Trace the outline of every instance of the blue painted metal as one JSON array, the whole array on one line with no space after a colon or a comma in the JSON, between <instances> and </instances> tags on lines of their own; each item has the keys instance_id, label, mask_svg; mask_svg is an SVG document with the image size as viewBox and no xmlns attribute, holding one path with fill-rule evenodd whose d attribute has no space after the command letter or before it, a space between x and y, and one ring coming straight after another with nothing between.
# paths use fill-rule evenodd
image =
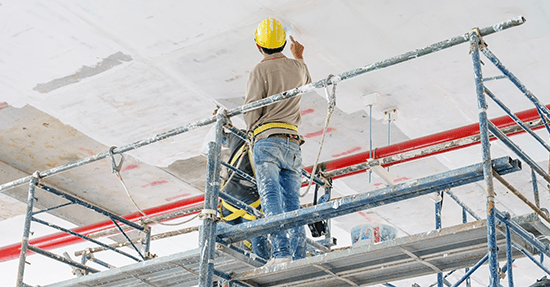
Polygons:
<instances>
[{"instance_id":1,"label":"blue painted metal","mask_svg":"<svg viewBox=\"0 0 550 287\"><path fill-rule=\"evenodd\" d=\"M15 286L21 287L24 285L23 280L24 270L26 262L26 254L28 249L29 243L30 230L34 200L35 196L35 188L39 181L38 176L33 176L29 185L26 214L24 226L24 230L22 240L19 262L17 280L17 285Z\"/></svg>"},{"instance_id":2,"label":"blue painted metal","mask_svg":"<svg viewBox=\"0 0 550 287\"><path fill-rule=\"evenodd\" d=\"M487 48L482 50L482 52L504 75L508 77L513 84L538 108L546 117L550 119L550 110L546 106L542 105L539 101L521 82L514 74L510 72L494 54Z\"/></svg>"},{"instance_id":3,"label":"blue painted metal","mask_svg":"<svg viewBox=\"0 0 550 287\"><path fill-rule=\"evenodd\" d=\"M260 211L241 201L229 194L224 192L219 192L219 197L236 207L244 210L249 214L253 215L258 218L263 218L264 214Z\"/></svg>"},{"instance_id":4,"label":"blue painted metal","mask_svg":"<svg viewBox=\"0 0 550 287\"><path fill-rule=\"evenodd\" d=\"M232 277L228 274L218 270L214 269L213 270L213 275L217 276L218 277L226 280L230 280L231 278Z\"/></svg>"},{"instance_id":5,"label":"blue painted metal","mask_svg":"<svg viewBox=\"0 0 550 287\"><path fill-rule=\"evenodd\" d=\"M508 269L507 264L504 264L502 268L502 273L506 273ZM515 261L515 259L513 259L512 262L513 264Z\"/></svg>"},{"instance_id":6,"label":"blue painted metal","mask_svg":"<svg viewBox=\"0 0 550 287\"><path fill-rule=\"evenodd\" d=\"M533 189L535 204L539 209L540 207L540 200L538 186L537 182L536 175L533 169L531 169L531 172Z\"/></svg>"},{"instance_id":7,"label":"blue painted metal","mask_svg":"<svg viewBox=\"0 0 550 287\"><path fill-rule=\"evenodd\" d=\"M151 233L151 227L148 226L145 231L146 231L145 237L144 252L146 254L150 252Z\"/></svg>"},{"instance_id":8,"label":"blue painted metal","mask_svg":"<svg viewBox=\"0 0 550 287\"><path fill-rule=\"evenodd\" d=\"M471 215L471 216L477 220L481 220L481 218L477 215L466 205L453 193L449 190L445 192L458 204L463 208L463 223L466 223L467 221L466 216L466 212Z\"/></svg>"},{"instance_id":9,"label":"blue painted metal","mask_svg":"<svg viewBox=\"0 0 550 287\"><path fill-rule=\"evenodd\" d=\"M342 74L318 81L292 90L286 91L252 103L227 111L226 116L231 117L269 105L282 100L300 95L317 88L324 88L335 83L361 75L365 73L384 68L429 54L461 44L468 41L468 37L464 35L457 36L420 49L416 49L400 55L352 70L342 73ZM138 141L112 150L112 154L120 154L175 136L216 122L216 115L211 117L182 126L176 128L143 140ZM44 178L59 173L93 162L103 159L111 155L108 150L93 156L47 170L39 173L39 177ZM480 29L481 36L484 36L523 24L525 20L521 15L512 19L487 27ZM31 181L31 175L11 182L0 185L0 191L6 190L29 182Z\"/></svg>"},{"instance_id":10,"label":"blue painted metal","mask_svg":"<svg viewBox=\"0 0 550 287\"><path fill-rule=\"evenodd\" d=\"M78 237L82 239L87 240L96 244L104 247L115 252L123 255L133 259L139 262L142 261L132 255L125 252L117 249L106 244L102 242L81 234L75 232L71 230L45 221L35 217L34 216L31 220L47 226L72 235Z\"/></svg>"},{"instance_id":11,"label":"blue painted metal","mask_svg":"<svg viewBox=\"0 0 550 287\"><path fill-rule=\"evenodd\" d=\"M479 261L460 279L451 287L457 287L468 278L482 265L488 260L489 254L487 254Z\"/></svg>"},{"instance_id":12,"label":"blue painted metal","mask_svg":"<svg viewBox=\"0 0 550 287\"><path fill-rule=\"evenodd\" d=\"M126 239L133 248L139 255L142 259L144 261L148 260L143 256L139 250L132 241L127 235L117 222L115 220L111 219L111 220L115 225L117 228Z\"/></svg>"},{"instance_id":13,"label":"blue painted metal","mask_svg":"<svg viewBox=\"0 0 550 287\"><path fill-rule=\"evenodd\" d=\"M396 287L396 286L389 283L385 283L381 285L384 285L382 286L391 287Z\"/></svg>"},{"instance_id":14,"label":"blue painted metal","mask_svg":"<svg viewBox=\"0 0 550 287\"><path fill-rule=\"evenodd\" d=\"M550 270L549 270L532 256L522 247L514 243L512 243L512 246L521 252L533 262L541 269L545 272L550 275Z\"/></svg>"},{"instance_id":15,"label":"blue painted metal","mask_svg":"<svg viewBox=\"0 0 550 287\"><path fill-rule=\"evenodd\" d=\"M234 281L229 281L229 286L231 287L235 286L250 287L250 285L242 283L242 282L236 280Z\"/></svg>"},{"instance_id":16,"label":"blue painted metal","mask_svg":"<svg viewBox=\"0 0 550 287\"><path fill-rule=\"evenodd\" d=\"M489 129L492 133L515 153L525 162L540 175L550 184L550 175L543 170L539 165L524 152L521 149L521 148L514 143L501 131L493 124L489 122Z\"/></svg>"},{"instance_id":17,"label":"blue painted metal","mask_svg":"<svg viewBox=\"0 0 550 287\"><path fill-rule=\"evenodd\" d=\"M467 217L467 212L466 214L467 208L467 207L468 206L462 205L463 209L462 210L462 220L463 224L464 224L468 222ZM471 279L469 276L466 280L466 287L471 287ZM470 268L465 268L465 273L468 273L469 269ZM448 194L451 191L447 191ZM475 216L475 213L474 215L472 211L473 216ZM480 220L478 219L476 218L476 220ZM454 194L453 195L454 197Z\"/></svg>"},{"instance_id":18,"label":"blue painted metal","mask_svg":"<svg viewBox=\"0 0 550 287\"><path fill-rule=\"evenodd\" d=\"M247 135L240 130L232 126L228 127L226 127L230 132L234 134L240 138L245 141L248 141L248 139Z\"/></svg>"},{"instance_id":19,"label":"blue painted metal","mask_svg":"<svg viewBox=\"0 0 550 287\"><path fill-rule=\"evenodd\" d=\"M254 178L237 168L227 163L222 161L221 164L227 168L234 172L240 176L244 178L250 182L254 184L256 184L256 182L255 178Z\"/></svg>"},{"instance_id":20,"label":"blue painted metal","mask_svg":"<svg viewBox=\"0 0 550 287\"><path fill-rule=\"evenodd\" d=\"M490 77L486 78L483 78L483 82L486 82L496 80L503 79L507 78L507 76L501 75L499 76Z\"/></svg>"},{"instance_id":21,"label":"blue painted metal","mask_svg":"<svg viewBox=\"0 0 550 287\"><path fill-rule=\"evenodd\" d=\"M208 287L212 286L212 282L214 269L213 263L215 254L216 222L216 215L218 204L219 191L221 184L220 176L221 162L221 144L223 128L225 121L222 111L219 110L216 116L217 120L216 125L216 138L214 143L210 142L207 164L206 179L206 190L204 200L204 204L203 215L207 215L203 219L202 230L200 238L201 258L199 266L199 287Z\"/></svg>"},{"instance_id":22,"label":"blue painted metal","mask_svg":"<svg viewBox=\"0 0 550 287\"><path fill-rule=\"evenodd\" d=\"M30 250L34 252L58 261L69 265L77 268L85 270L92 273L96 273L100 271L98 270L68 259L63 257L45 250L41 249L31 245L28 246L29 250Z\"/></svg>"},{"instance_id":23,"label":"blue painted metal","mask_svg":"<svg viewBox=\"0 0 550 287\"><path fill-rule=\"evenodd\" d=\"M86 254L82 256L82 264L85 264L86 261L90 261L102 266L106 268L111 269L116 268L116 267L106 262L96 258L87 254Z\"/></svg>"},{"instance_id":24,"label":"blue painted metal","mask_svg":"<svg viewBox=\"0 0 550 287\"><path fill-rule=\"evenodd\" d=\"M543 120L543 122L545 126L547 131L550 133L550 124L549 126L548 121L544 120ZM541 110L537 107L536 110L537 108L537 112L542 120L543 119L544 119L544 116Z\"/></svg>"},{"instance_id":25,"label":"blue painted metal","mask_svg":"<svg viewBox=\"0 0 550 287\"><path fill-rule=\"evenodd\" d=\"M74 204L73 202L69 202L67 203L45 209L38 211L32 213L32 215L36 215L42 213L47 212L60 208Z\"/></svg>"},{"instance_id":26,"label":"blue painted metal","mask_svg":"<svg viewBox=\"0 0 550 287\"><path fill-rule=\"evenodd\" d=\"M483 168L481 163L470 166L402 183L370 192L350 196L294 211L273 216L268 219L264 218L234 226L227 225L221 226L218 230L218 237L227 238L229 243L255 236L263 235L282 228L286 229L327 219L382 205L391 203L466 184L483 179ZM521 169L521 163L508 157L493 160L493 168L500 174L510 173Z\"/></svg>"},{"instance_id":27,"label":"blue painted metal","mask_svg":"<svg viewBox=\"0 0 550 287\"><path fill-rule=\"evenodd\" d=\"M477 30L475 29L469 33L470 43L470 48L474 71L474 76L477 98L479 112L480 138L482 149L482 155L484 176L485 188L487 199L487 235L489 258L490 287L498 287L500 278L498 272L498 254L496 240L496 227L494 217L494 190L492 173L489 136L488 134L487 105L484 94L481 67L479 56L479 43L481 39L478 37Z\"/></svg>"},{"instance_id":28,"label":"blue painted metal","mask_svg":"<svg viewBox=\"0 0 550 287\"><path fill-rule=\"evenodd\" d=\"M512 254L512 247L511 242L512 244L512 239L509 226L506 226L506 254L507 260L506 267L507 271L503 271L503 272L507 272L508 280L508 287L512 287L514 286L513 275L513 269L512 265L513 261Z\"/></svg>"},{"instance_id":29,"label":"blue painted metal","mask_svg":"<svg viewBox=\"0 0 550 287\"><path fill-rule=\"evenodd\" d=\"M484 87L484 89L487 95L492 98L494 102L512 118L519 126L533 137L549 152L550 152L550 146L542 139L535 133L524 123L517 116L513 114L509 108L502 102L486 87Z\"/></svg>"},{"instance_id":30,"label":"blue painted metal","mask_svg":"<svg viewBox=\"0 0 550 287\"><path fill-rule=\"evenodd\" d=\"M487 226L488 248L489 262L490 282L489 287L500 287L500 281L498 259L498 248L496 240L496 225L495 216L494 197L487 197Z\"/></svg>"},{"instance_id":31,"label":"blue painted metal","mask_svg":"<svg viewBox=\"0 0 550 287\"><path fill-rule=\"evenodd\" d=\"M77 233L73 231L59 226L34 217L33 216L32 221L37 222L49 227L53 228L80 238L94 243L113 251L126 256L136 261L140 262L142 260L140 260L132 255L120 250L103 243L99 241L81 234Z\"/></svg>"},{"instance_id":32,"label":"blue painted metal","mask_svg":"<svg viewBox=\"0 0 550 287\"><path fill-rule=\"evenodd\" d=\"M442 228L441 216L442 206L442 196L441 199L441 200L435 203L435 226L436 230L438 230ZM442 274L441 272L437 274L437 285L438 287L442 287L444 286L443 277L443 272ZM441 197L442 195L443 197L443 193L441 193Z\"/></svg>"},{"instance_id":33,"label":"blue painted metal","mask_svg":"<svg viewBox=\"0 0 550 287\"><path fill-rule=\"evenodd\" d=\"M258 262L259 264L264 265L268 262L267 261L260 257L250 252L236 246L216 237L216 242L226 247L243 255L249 258L254 261Z\"/></svg>"},{"instance_id":34,"label":"blue painted metal","mask_svg":"<svg viewBox=\"0 0 550 287\"><path fill-rule=\"evenodd\" d=\"M41 186L41 190L42 189L56 195L87 208L104 215L112 219L114 219L125 224L141 231L145 228L137 224L119 216L101 208L84 201L78 198L48 186Z\"/></svg>"},{"instance_id":35,"label":"blue painted metal","mask_svg":"<svg viewBox=\"0 0 550 287\"><path fill-rule=\"evenodd\" d=\"M538 249L539 251L547 256L550 256L550 247L541 242L532 234L527 231L518 224L510 219L509 214L504 214L496 209L495 215L497 219L504 223L508 226L517 234L527 241L534 247Z\"/></svg>"},{"instance_id":36,"label":"blue painted metal","mask_svg":"<svg viewBox=\"0 0 550 287\"><path fill-rule=\"evenodd\" d=\"M313 182L320 186L324 186L325 184L319 177L315 176L314 175ZM305 170L303 168L302 171L302 175L309 181L311 177L311 174Z\"/></svg>"}]
</instances>

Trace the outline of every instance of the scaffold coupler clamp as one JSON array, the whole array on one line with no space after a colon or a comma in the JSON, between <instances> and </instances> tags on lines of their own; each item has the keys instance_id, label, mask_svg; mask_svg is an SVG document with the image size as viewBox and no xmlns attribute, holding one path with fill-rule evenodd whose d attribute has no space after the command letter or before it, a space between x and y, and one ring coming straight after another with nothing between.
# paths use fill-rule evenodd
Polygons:
<instances>
[{"instance_id":1,"label":"scaffold coupler clamp","mask_svg":"<svg viewBox=\"0 0 550 287\"><path fill-rule=\"evenodd\" d=\"M124 161L124 155L122 154L120 154L121 158L120 157L120 161L117 165L115 158L114 159L114 154L113 152L115 148L116 150L116 146L112 146L109 150L109 154L111 158L111 165L112 173L118 174L119 173L120 173L121 168Z\"/></svg>"},{"instance_id":2,"label":"scaffold coupler clamp","mask_svg":"<svg viewBox=\"0 0 550 287\"><path fill-rule=\"evenodd\" d=\"M483 50L484 49L488 46L486 42L484 40L479 29L479 28L475 27L477 28L473 28L470 33L475 33L478 39L478 46L479 50ZM474 48L472 44L470 46L469 54L471 54L473 52Z\"/></svg>"},{"instance_id":3,"label":"scaffold coupler clamp","mask_svg":"<svg viewBox=\"0 0 550 287\"><path fill-rule=\"evenodd\" d=\"M217 216L217 210L209 209L203 209L198 217L202 220L208 219L213 222L217 222L221 221L221 218Z\"/></svg>"},{"instance_id":4,"label":"scaffold coupler clamp","mask_svg":"<svg viewBox=\"0 0 550 287\"><path fill-rule=\"evenodd\" d=\"M326 170L326 166L318 166L316 171L317 172L312 171L311 177L312 175L313 177L316 172L316 175L323 183L324 184L320 187L327 188L332 188L332 179L325 174Z\"/></svg>"},{"instance_id":5,"label":"scaffold coupler clamp","mask_svg":"<svg viewBox=\"0 0 550 287\"><path fill-rule=\"evenodd\" d=\"M31 176L36 179L36 184L35 186L39 188L41 188L44 186L41 183L42 176L41 178L40 173L39 171L35 171ZM37 200L36 196L35 199L36 200Z\"/></svg>"}]
</instances>

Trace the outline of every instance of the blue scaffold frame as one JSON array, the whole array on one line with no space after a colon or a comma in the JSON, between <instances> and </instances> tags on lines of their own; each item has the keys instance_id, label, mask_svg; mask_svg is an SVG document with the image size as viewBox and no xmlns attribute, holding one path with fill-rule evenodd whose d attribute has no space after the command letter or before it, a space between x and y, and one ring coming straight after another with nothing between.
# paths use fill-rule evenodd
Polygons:
<instances>
[{"instance_id":1,"label":"blue scaffold frame","mask_svg":"<svg viewBox=\"0 0 550 287\"><path fill-rule=\"evenodd\" d=\"M227 111L220 109L215 116L174 129L147 139L142 140L65 165L53 168L0 186L0 191L24 184L29 183L28 205L19 266L18 286L26 286L23 282L24 259L28 250L40 252L28 244L31 221L42 222L33 218L34 189L38 186L40 178L49 176L117 154L121 154L209 124L216 123L216 140L210 143L207 161L207 175L204 208L201 214L202 221L200 240L201 255L198 286L212 286L214 276L229 281L230 286L248 286L242 282L231 280L232 276L216 269L213 263L216 244L220 244L261 264L263 261L230 244L248 237L271 233L274 229L293 227L328 219L373 207L395 202L430 193L449 194L463 209L463 223L467 222L466 213L479 220L472 211L450 192L449 188L484 179L486 192L488 253L471 268L466 270L466 275L453 286L457 286L466 280L469 287L469 277L485 262L489 263L491 287L499 286L500 279L496 239L497 221L506 224L507 256L506 270L509 275L509 286L513 286L511 249L515 248L522 252L521 248L509 240L511 231L530 242L541 254L541 259L549 255L549 248L495 208L493 178L495 172L499 175L519 170L522 163L507 158L491 159L489 142L490 132L503 142L533 169L532 178L536 179L535 172L550 183L550 176L486 118L488 105L485 100L486 93L509 114L520 126L533 135L527 126L523 124L484 86L482 82L508 78L533 102L542 118L550 119L550 111L530 92L521 83L483 44L481 37L525 23L524 17L517 17L482 29L475 29L465 35L461 35L381 61L352 70ZM448 48L466 42L470 43L474 73L474 80L479 112L480 136L482 151L482 163L368 193L337 199L292 212L278 215L267 219L258 211L220 191L221 184L220 173L221 165L232 168L220 160L222 131L228 118L290 98L318 88L322 88L370 72ZM222 198L256 216L258 220L234 226L219 224L217 214L218 198ZM480 62L480 50L504 75L483 79ZM69 260L58 260L91 273L96 270L82 264ZM116 220L140 230L141 226L113 215L112 219L119 228ZM436 203L436 229L441 228L441 204ZM314 176L314 182L318 185L326 185L327 179L303 172L305 177ZM48 210L75 203L105 214L86 203L64 197L72 202ZM438 271L437 278L438 287L448 283L442 273ZM548 150L550 147L539 138L539 142ZM534 182L534 195L539 193ZM46 187L53 194L56 189ZM98 261L102 266L108 263ZM550 127L546 124L547 129L550 133ZM385 286L393 286L390 282Z\"/></svg>"},{"instance_id":2,"label":"blue scaffold frame","mask_svg":"<svg viewBox=\"0 0 550 287\"><path fill-rule=\"evenodd\" d=\"M151 227L145 227L124 218L97 206L93 205L67 193L45 185L40 183L39 173L35 171L29 184L29 188L24 228L24 232L19 260L17 279L16 286L29 286L23 282L24 280L24 273L26 261L26 257L29 250L33 252L74 267L81 274L96 273L101 271L85 265L86 260L82 260L82 263L64 257L29 244L31 222L35 222L72 235L87 241L91 242L122 255L139 262L147 260L145 254L149 251ZM35 215L45 212L44 210L33 212L34 202L36 199L35 195L36 187L52 194L60 197L70 202L46 209L47 210L52 210L75 204L91 210L109 218L128 241L140 258L139 258L87 236L35 217ZM118 222L122 223L127 226L145 233L146 237L143 253L139 250L126 234ZM94 260L101 265L106 266L109 264L98 259Z\"/></svg>"},{"instance_id":3,"label":"blue scaffold frame","mask_svg":"<svg viewBox=\"0 0 550 287\"><path fill-rule=\"evenodd\" d=\"M489 287L500 287L500 277L496 239L497 219L506 224L506 251L507 261L505 270L508 274L508 286L514 286L511 264L513 260L512 255L512 246L521 251L518 246L511 242L510 229L524 239L529 241L541 253L541 263L545 255L549 256L549 247L534 238L526 231L509 220L509 216L504 216L495 208L494 194L493 175L509 189L514 189L495 173L490 165L491 158L490 154L489 131L502 142L524 162L530 166L533 184L533 189L536 205L532 204L518 194L517 195L543 218L550 222L547 215L546 216L541 212L538 200L538 192L535 172L550 184L550 175L546 172L526 153L492 123L487 120L487 113L488 105L485 99L485 95L489 96L498 106L541 145L550 153L550 146L530 129L527 125L514 115L508 107L501 101L484 85L484 81L499 79L509 79L533 104L536 108L549 133L550 133L547 122L550 118L550 111L522 84L518 78L505 67L502 63L488 48L478 29L472 29L469 34L470 42L470 49L474 71L474 79L477 97L482 153L482 160L485 166L484 171L486 195L487 199L486 205L487 209L487 232L488 252L487 260L489 264L489 270L490 276ZM501 71L503 75L486 79L482 78L480 51L497 69ZM536 265L550 275L549 271L540 264ZM464 277L468 278L474 268ZM523 253L532 260L530 255ZM452 286L459 286L459 282Z\"/></svg>"}]
</instances>

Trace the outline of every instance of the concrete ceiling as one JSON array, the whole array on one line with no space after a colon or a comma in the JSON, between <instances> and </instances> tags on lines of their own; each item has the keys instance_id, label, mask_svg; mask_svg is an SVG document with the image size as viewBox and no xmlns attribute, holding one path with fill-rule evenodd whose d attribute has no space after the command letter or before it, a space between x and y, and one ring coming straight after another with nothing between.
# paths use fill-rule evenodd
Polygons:
<instances>
[{"instance_id":1,"label":"concrete ceiling","mask_svg":"<svg viewBox=\"0 0 550 287\"><path fill-rule=\"evenodd\" d=\"M468 32L473 27L485 27L522 15L528 20L525 24L484 38L490 48L545 105L550 103L547 92L550 61L550 3L541 0L521 1L256 1L92 1L0 0L0 123L0 184L108 150L112 146L122 146L210 116L217 105L232 109L242 104L248 71L262 59L253 42L253 31L262 18L275 17L294 29L294 37L305 46L304 58L315 81ZM391 144L475 123L478 117L471 61L466 44L339 83L337 89L337 108L331 122L320 160L324 161L367 150L369 146L369 111L363 104L361 95L378 93L373 109L372 139L374 148L388 145L388 126L382 113L389 108L398 109L398 118L391 126ZM204 127L127 153L122 175L140 208L152 207L202 193L204 189L205 158L198 153L209 127ZM45 179L46 183L119 214L128 214L136 211L110 168L110 160L106 159ZM369 210L333 220L344 245L349 242L347 233L351 227L370 222L389 224L397 228L401 236L433 229L433 202L423 197L406 202ZM478 146L393 167L389 170L403 180L417 178L479 162L482 156ZM303 125L300 132L306 136L303 152L304 165L312 165L318 150L327 109L323 89L305 94L302 101ZM12 199L26 201L26 186L0 193L0 224L24 213L24 205ZM371 183L364 174L335 181L334 196L365 192L383 186L383 181L374 175ZM509 83L501 80L489 83L489 88L515 112L534 107ZM104 220L78 206L55 210L54 215L78 226ZM484 212L484 187L478 183L453 191L481 216ZM498 185L498 207L518 215L531 211ZM515 137L541 166L548 166L548 154L526 136ZM446 227L461 222L461 210L449 203L444 209L443 223ZM529 170L509 177L511 182L530 195ZM37 208L50 207L61 201L41 193L38 197ZM550 197L546 185L539 182L543 205L548 208ZM498 143L493 143L493 157L511 153ZM500 75L485 59L484 77ZM505 114L491 103L488 112L490 119ZM245 127L241 116L232 119L235 126ZM533 281L536 274L524 277L525 282ZM302 202L311 202L309 194Z\"/></svg>"}]
</instances>

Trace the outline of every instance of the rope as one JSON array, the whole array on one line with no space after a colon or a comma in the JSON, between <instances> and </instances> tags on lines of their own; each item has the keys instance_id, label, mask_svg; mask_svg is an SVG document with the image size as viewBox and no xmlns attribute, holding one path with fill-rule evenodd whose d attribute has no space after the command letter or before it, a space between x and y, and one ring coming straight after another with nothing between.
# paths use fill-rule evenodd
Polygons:
<instances>
[{"instance_id":1,"label":"rope","mask_svg":"<svg viewBox=\"0 0 550 287\"><path fill-rule=\"evenodd\" d=\"M120 173L124 159L124 157L121 153L121 160L117 165L114 158L113 150L117 147L112 146L109 150L109 154L112 160L112 172L116 175L123 187L128 197L132 203L134 207L138 210L138 212L151 221L157 224L168 226L176 226L184 224L189 222L197 218L201 213L197 214L191 218L178 223L163 223L155 219L150 217L139 207L130 193Z\"/></svg>"},{"instance_id":2,"label":"rope","mask_svg":"<svg viewBox=\"0 0 550 287\"><path fill-rule=\"evenodd\" d=\"M324 128L317 156L311 174L306 191L298 196L303 197L307 195L309 191L312 184L315 173L316 173L317 167L320 157L326 134L332 114L334 111L336 103L335 92L336 94L336 83L333 83L332 95L328 90L328 80L335 75L330 74L325 81L325 90L326 98L328 103L327 112L327 116L326 116Z\"/></svg>"},{"instance_id":3,"label":"rope","mask_svg":"<svg viewBox=\"0 0 550 287\"><path fill-rule=\"evenodd\" d=\"M137 204L130 193L120 174L121 173L117 171L115 174L121 183L128 197L131 201L134 206L138 211L141 214L148 219L157 224L163 225L166 226L177 226L190 222L195 219L201 214L199 213L189 219L176 223L163 223L155 219L148 216Z\"/></svg>"}]
</instances>

